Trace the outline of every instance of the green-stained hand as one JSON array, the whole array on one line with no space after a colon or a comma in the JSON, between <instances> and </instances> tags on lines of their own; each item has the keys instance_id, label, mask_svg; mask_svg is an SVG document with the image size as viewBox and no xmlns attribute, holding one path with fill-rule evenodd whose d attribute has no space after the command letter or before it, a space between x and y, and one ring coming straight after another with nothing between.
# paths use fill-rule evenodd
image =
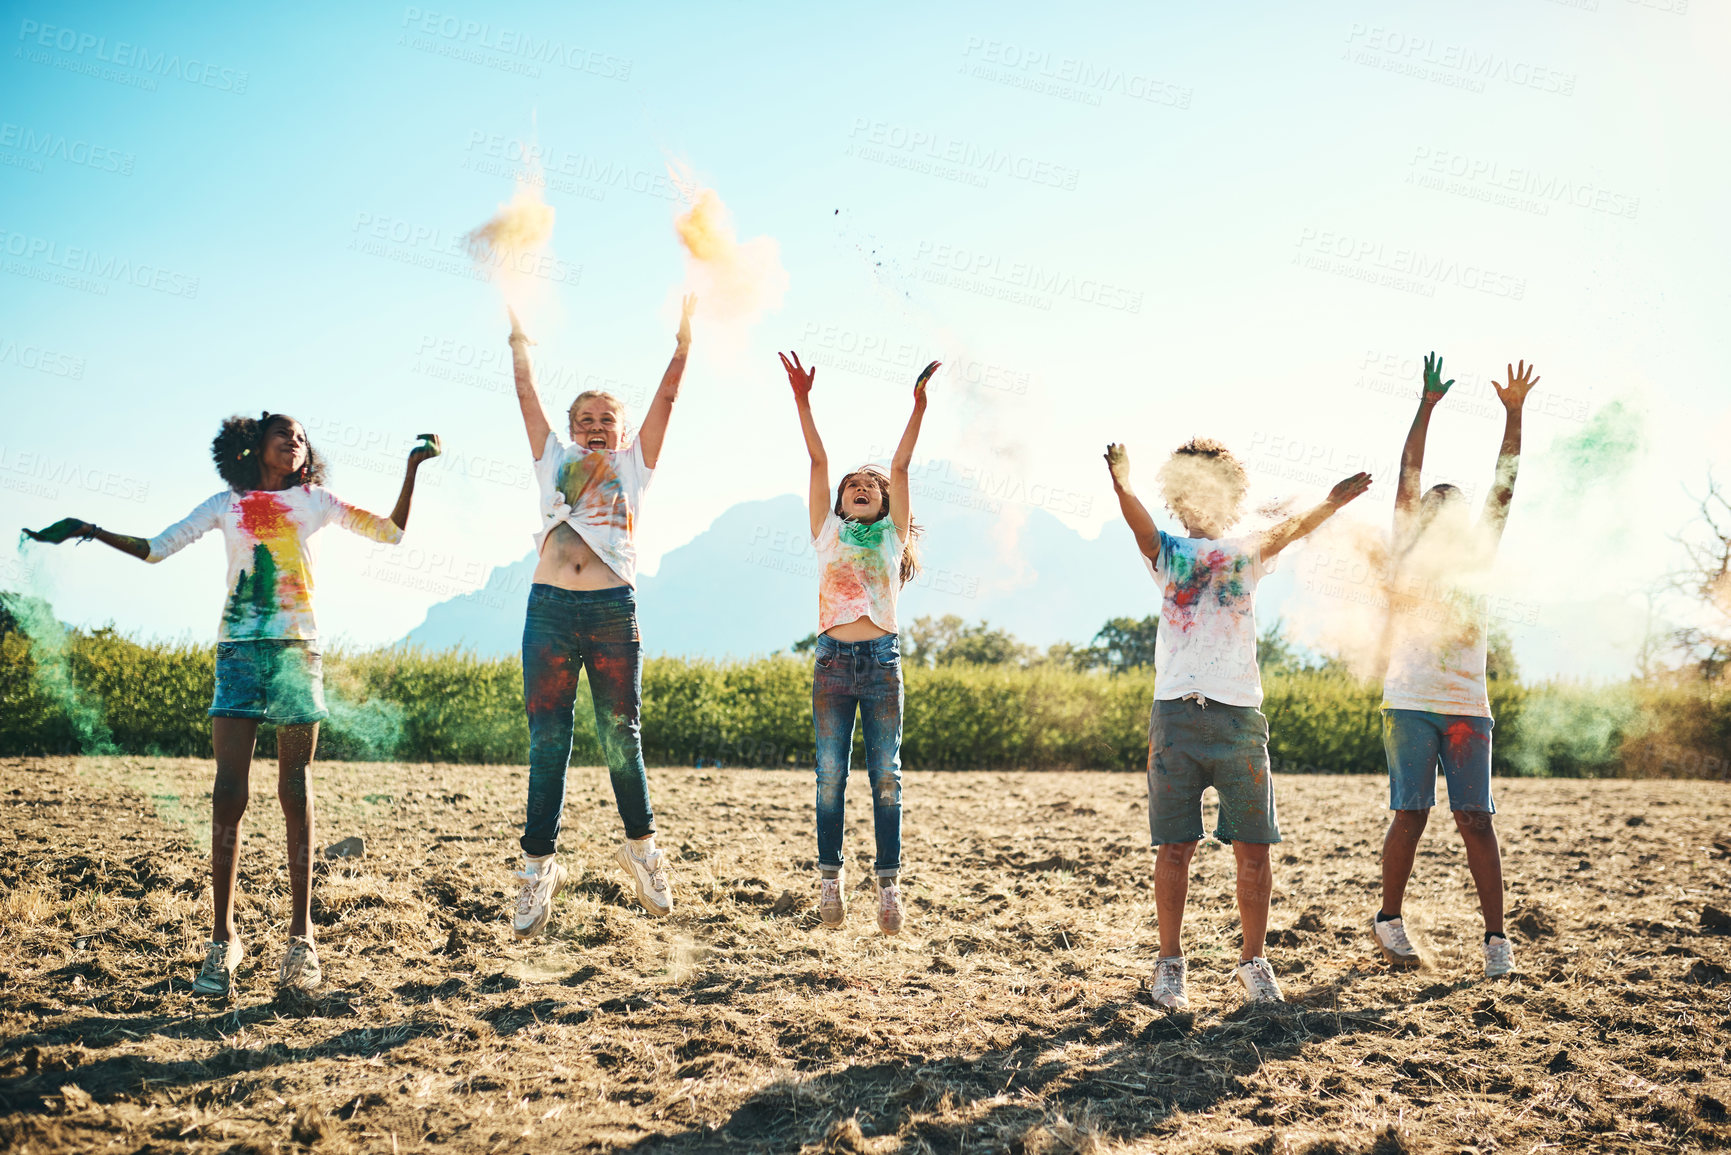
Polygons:
<instances>
[{"instance_id":1,"label":"green-stained hand","mask_svg":"<svg viewBox=\"0 0 1731 1155\"><path fill-rule=\"evenodd\" d=\"M75 518L68 517L60 520L38 531L25 528L22 532L32 540L49 544L58 544L73 538L89 539L96 530L94 525Z\"/></svg>"},{"instance_id":2,"label":"green-stained hand","mask_svg":"<svg viewBox=\"0 0 1731 1155\"><path fill-rule=\"evenodd\" d=\"M1424 385L1423 400L1430 405L1440 401L1454 383L1453 379L1442 381L1442 359L1433 352L1426 356L1424 364Z\"/></svg>"},{"instance_id":3,"label":"green-stained hand","mask_svg":"<svg viewBox=\"0 0 1731 1155\"><path fill-rule=\"evenodd\" d=\"M941 362L933 361L923 369L916 381L915 387L915 396L917 401L924 401L926 394L926 387L932 377L941 366Z\"/></svg>"},{"instance_id":4,"label":"green-stained hand","mask_svg":"<svg viewBox=\"0 0 1731 1155\"><path fill-rule=\"evenodd\" d=\"M409 462L411 466L417 466L427 460L440 456L442 452L442 447L438 434L418 434L419 443L410 451Z\"/></svg>"}]
</instances>

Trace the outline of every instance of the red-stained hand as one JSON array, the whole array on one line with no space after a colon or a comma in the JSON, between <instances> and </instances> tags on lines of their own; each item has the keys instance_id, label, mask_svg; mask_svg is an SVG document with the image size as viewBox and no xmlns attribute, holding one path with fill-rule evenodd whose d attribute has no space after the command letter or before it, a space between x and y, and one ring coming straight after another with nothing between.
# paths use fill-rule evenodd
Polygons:
<instances>
[{"instance_id":1,"label":"red-stained hand","mask_svg":"<svg viewBox=\"0 0 1731 1155\"><path fill-rule=\"evenodd\" d=\"M1364 472L1360 472L1338 482L1331 490L1327 502L1337 508L1341 507L1365 493L1371 485L1371 474Z\"/></svg>"},{"instance_id":2,"label":"red-stained hand","mask_svg":"<svg viewBox=\"0 0 1731 1155\"><path fill-rule=\"evenodd\" d=\"M1522 406L1527 395L1540 379L1534 373L1536 366L1529 366L1522 360L1519 364L1518 373L1515 365L1507 365L1506 384L1493 381L1493 386L1506 409L1518 409Z\"/></svg>"},{"instance_id":3,"label":"red-stained hand","mask_svg":"<svg viewBox=\"0 0 1731 1155\"><path fill-rule=\"evenodd\" d=\"M807 401L814 383L816 367L805 369L801 364L796 352L788 354L778 354L787 373L790 384L798 401Z\"/></svg>"}]
</instances>

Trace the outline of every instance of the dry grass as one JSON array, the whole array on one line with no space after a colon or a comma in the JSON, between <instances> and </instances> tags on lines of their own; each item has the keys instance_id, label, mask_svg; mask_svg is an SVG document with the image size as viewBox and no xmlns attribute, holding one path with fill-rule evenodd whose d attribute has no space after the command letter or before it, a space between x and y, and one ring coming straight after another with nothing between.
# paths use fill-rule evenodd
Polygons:
<instances>
[{"instance_id":1,"label":"dry grass","mask_svg":"<svg viewBox=\"0 0 1731 1155\"><path fill-rule=\"evenodd\" d=\"M1704 907L1731 908L1731 788L1700 783L1506 780L1498 783L1521 979L1491 984L1480 979L1476 915L1460 843L1444 816L1424 845L1408 914L1432 963L1417 974L1393 975L1374 963L1364 925L1375 903L1383 784L1374 778L1284 777L1271 954L1293 1004L1268 1012L1240 1008L1227 969L1237 952L1229 853L1200 850L1188 926L1194 1013L1168 1017L1151 1007L1144 985L1156 953L1143 791L1135 774L926 774L908 778L909 929L896 940L877 936L864 890L844 932L824 932L811 913L811 784L794 773L655 771L652 780L680 903L672 920L652 922L626 900L610 858L617 821L602 773L574 771L564 844L576 880L543 940L519 946L507 934L505 904L525 774L503 768L335 763L319 767L320 843L363 834L367 857L320 867L314 910L329 989L313 1002L273 997L287 910L273 767L258 765L239 921L250 951L232 1004L212 1007L188 994L209 919L200 827L208 813L208 764L186 759L25 759L0 762L0 1142L8 1152L471 1151L605 1149L1064 1153L1119 1150L1353 1152L1715 1149L1730 1145L1731 938L1701 924ZM870 854L864 790L854 800L849 849Z\"/></svg>"}]
</instances>

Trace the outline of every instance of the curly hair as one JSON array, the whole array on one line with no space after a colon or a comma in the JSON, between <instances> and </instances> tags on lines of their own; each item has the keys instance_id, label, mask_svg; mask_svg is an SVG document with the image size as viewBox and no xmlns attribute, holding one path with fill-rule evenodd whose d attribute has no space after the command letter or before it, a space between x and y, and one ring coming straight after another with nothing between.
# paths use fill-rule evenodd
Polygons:
<instances>
[{"instance_id":1,"label":"curly hair","mask_svg":"<svg viewBox=\"0 0 1731 1155\"><path fill-rule=\"evenodd\" d=\"M212 457L220 476L237 493L259 488L261 477L258 451L275 424L295 421L289 415L265 411L256 419L235 415L225 420L211 445ZM326 476L326 462L308 442L307 457L300 470L289 479L290 485L323 484Z\"/></svg>"},{"instance_id":2,"label":"curly hair","mask_svg":"<svg viewBox=\"0 0 1731 1155\"><path fill-rule=\"evenodd\" d=\"M1164 503L1175 513L1180 513L1180 505L1211 517L1223 529L1237 522L1241 516L1249 486L1248 474L1243 465L1224 444L1210 438L1193 438L1176 449L1156 475Z\"/></svg>"},{"instance_id":3,"label":"curly hair","mask_svg":"<svg viewBox=\"0 0 1731 1155\"><path fill-rule=\"evenodd\" d=\"M869 478L876 486L880 495L880 503L877 512L867 523L878 522L889 515L888 476L879 468L868 465L843 476L838 484L834 506L834 513L845 520L849 519L843 508L843 496L849 482L856 478ZM920 568L917 539L923 531L922 527L910 517L900 566L899 581L904 586L916 576Z\"/></svg>"}]
</instances>

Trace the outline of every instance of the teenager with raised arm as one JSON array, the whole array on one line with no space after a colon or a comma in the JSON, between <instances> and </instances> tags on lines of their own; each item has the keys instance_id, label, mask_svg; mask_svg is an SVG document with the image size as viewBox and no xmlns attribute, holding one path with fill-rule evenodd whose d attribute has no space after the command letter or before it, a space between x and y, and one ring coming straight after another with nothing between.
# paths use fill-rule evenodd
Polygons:
<instances>
[{"instance_id":1,"label":"teenager with raised arm","mask_svg":"<svg viewBox=\"0 0 1731 1155\"><path fill-rule=\"evenodd\" d=\"M791 386L810 459L809 494L810 527L819 570L819 629L815 649L812 696L816 757L816 823L820 921L825 927L840 928L846 914L842 856L845 788L850 766L856 711L860 719L873 801L877 921L881 932L890 936L900 931L904 914L900 893L902 792L900 751L904 702L897 619L898 592L919 569L914 540L919 531L910 514L909 471L927 403L926 386L940 363L930 362L915 382L912 412L886 475L869 465L844 475L831 499L827 456L809 404L817 368L805 369L796 353L780 356Z\"/></svg>"},{"instance_id":2,"label":"teenager with raised arm","mask_svg":"<svg viewBox=\"0 0 1731 1155\"><path fill-rule=\"evenodd\" d=\"M517 398L531 450L540 494L541 527L535 538L539 556L528 600L523 642L523 678L530 737L528 797L511 928L518 939L534 937L547 925L553 900L568 875L555 858L574 730L578 676L587 670L597 732L626 837L615 853L645 911L657 917L669 915L674 905L663 852L657 848L641 740L641 649L635 602L636 557L634 535L643 495L656 468L687 360L695 296L685 296L673 354L636 437L629 437L624 403L605 391L584 391L568 410L569 446L553 431L536 390L528 339L513 312L510 338Z\"/></svg>"},{"instance_id":3,"label":"teenager with raised arm","mask_svg":"<svg viewBox=\"0 0 1731 1155\"><path fill-rule=\"evenodd\" d=\"M1430 415L1454 381L1442 381L1442 361L1433 353L1425 358L1423 393L1404 445L1395 502L1390 607L1382 723L1390 780L1391 821L1383 849L1382 904L1370 927L1379 950L1388 963L1407 969L1422 962L1403 925L1402 907L1416 852L1433 806L1439 765L1447 781L1450 807L1464 844L1484 920L1484 970L1490 978L1512 973L1515 965L1503 925L1503 884L1491 786L1492 719L1487 688L1487 640L1482 588L1505 527L1519 461L1523 404L1538 379L1524 361L1508 367L1506 384L1492 382L1506 413L1491 491L1478 521L1473 523L1464 494L1455 485L1439 484L1418 496Z\"/></svg>"},{"instance_id":4,"label":"teenager with raised arm","mask_svg":"<svg viewBox=\"0 0 1731 1155\"><path fill-rule=\"evenodd\" d=\"M388 520L347 504L322 486L326 467L295 418L266 412L257 419L230 417L212 442L212 457L226 488L199 505L187 517L150 539L120 535L70 517L30 536L39 541L96 540L146 562L160 562L214 529L222 534L227 552L227 595L219 625L211 719L215 769L212 798L213 931L192 990L204 996L227 997L245 950L235 928L233 895L237 878L241 822L249 800L249 777L259 723L266 720L276 727L279 772L277 790L286 825L291 906L288 944L278 975L279 988L304 992L317 988L323 979L309 916L315 817L309 771L325 710L318 628L313 608L315 533L329 523L380 542L399 543L408 520L417 471L422 462L440 453L438 437L426 434L410 453L400 494Z\"/></svg>"},{"instance_id":5,"label":"teenager with raised arm","mask_svg":"<svg viewBox=\"0 0 1731 1155\"><path fill-rule=\"evenodd\" d=\"M1169 1011L1187 1007L1187 968L1180 938L1192 857L1202 834L1202 793L1213 785L1220 801L1215 837L1233 846L1243 950L1235 974L1249 1001L1283 1001L1273 968L1263 955L1272 885L1269 845L1280 841L1256 648L1255 593L1281 550L1311 532L1370 486L1370 475L1361 472L1336 483L1324 503L1263 533L1229 538L1225 535L1241 516L1249 481L1242 465L1224 445L1210 439L1194 439L1179 447L1156 474L1164 502L1185 528L1183 537L1161 531L1131 487L1128 453L1123 445L1109 445L1105 455L1120 508L1162 597L1155 647L1155 687L1150 719L1147 773L1150 832L1156 860L1155 889L1160 951L1152 996Z\"/></svg>"}]
</instances>

